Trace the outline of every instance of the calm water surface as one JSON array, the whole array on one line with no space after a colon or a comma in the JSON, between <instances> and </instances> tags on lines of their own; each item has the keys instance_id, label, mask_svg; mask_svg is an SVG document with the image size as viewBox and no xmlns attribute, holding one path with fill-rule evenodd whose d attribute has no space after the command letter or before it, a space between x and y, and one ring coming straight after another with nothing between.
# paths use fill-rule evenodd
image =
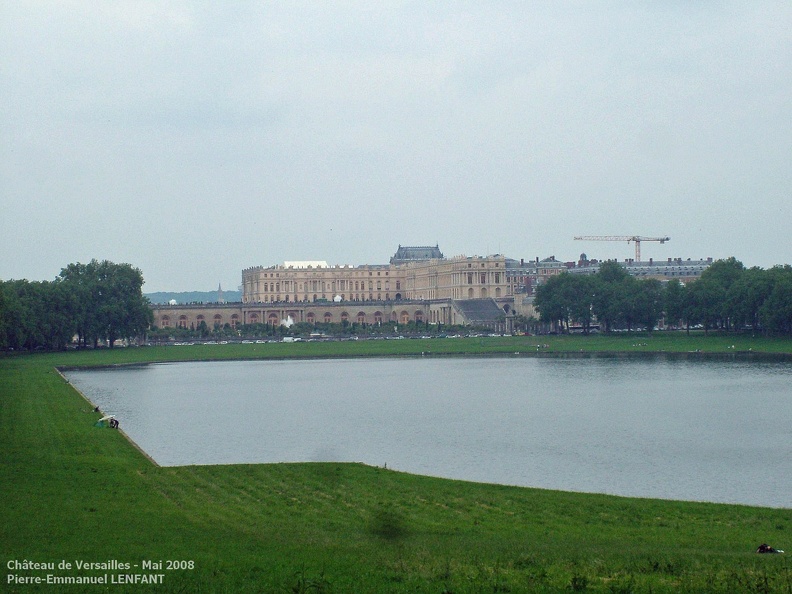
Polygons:
<instances>
[{"instance_id":1,"label":"calm water surface","mask_svg":"<svg viewBox=\"0 0 792 594\"><path fill-rule=\"evenodd\" d=\"M428 358L410 359L212 362L161 364L108 370L68 372L70 381L105 412L116 414L128 435L161 465L252 463L296 461L358 461L414 473L492 483L659 498L740 503L792 508L792 367L789 363L648 359L570 358Z\"/></svg>"}]
</instances>

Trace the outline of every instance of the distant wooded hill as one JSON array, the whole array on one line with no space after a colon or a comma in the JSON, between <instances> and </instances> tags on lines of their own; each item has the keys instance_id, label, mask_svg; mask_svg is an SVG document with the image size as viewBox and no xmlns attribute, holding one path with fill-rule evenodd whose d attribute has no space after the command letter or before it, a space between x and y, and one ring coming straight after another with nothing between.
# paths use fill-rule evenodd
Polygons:
<instances>
[{"instance_id":1,"label":"distant wooded hill","mask_svg":"<svg viewBox=\"0 0 792 594\"><path fill-rule=\"evenodd\" d=\"M178 304L199 303L213 303L218 301L218 291L212 291L165 292L156 292L143 294L154 304L167 304L172 300L176 300ZM242 298L242 291L223 290L223 299L227 302L241 302Z\"/></svg>"}]
</instances>

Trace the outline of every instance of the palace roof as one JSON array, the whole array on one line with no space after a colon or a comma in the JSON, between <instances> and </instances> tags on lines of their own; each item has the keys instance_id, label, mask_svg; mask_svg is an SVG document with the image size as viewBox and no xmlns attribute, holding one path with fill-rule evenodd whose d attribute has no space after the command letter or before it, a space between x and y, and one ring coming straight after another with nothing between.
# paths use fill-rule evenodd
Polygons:
<instances>
[{"instance_id":1,"label":"palace roof","mask_svg":"<svg viewBox=\"0 0 792 594\"><path fill-rule=\"evenodd\" d=\"M397 251L390 260L390 264L403 264L409 262L430 260L433 259L442 259L445 257L439 249L439 245L433 246L405 246L399 245Z\"/></svg>"}]
</instances>

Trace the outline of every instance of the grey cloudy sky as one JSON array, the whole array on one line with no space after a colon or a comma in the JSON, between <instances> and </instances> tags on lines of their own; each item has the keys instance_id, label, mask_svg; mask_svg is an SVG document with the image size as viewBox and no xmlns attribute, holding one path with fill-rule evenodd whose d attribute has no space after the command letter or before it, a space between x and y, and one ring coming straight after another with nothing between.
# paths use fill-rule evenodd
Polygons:
<instances>
[{"instance_id":1,"label":"grey cloudy sky","mask_svg":"<svg viewBox=\"0 0 792 594\"><path fill-rule=\"evenodd\" d=\"M337 264L386 263L398 245L439 244L446 256L502 253L515 258L626 258L634 254L632 244L572 241L575 235L669 235L669 244L643 243L643 257L736 257L750 267L792 263L792 5L788 1L714 2L394 2L22 2L0 5L0 196L2 245L0 279L52 280L66 264L95 258L131 263L143 270L146 291L237 288L242 268L311 258Z\"/></svg>"}]
</instances>

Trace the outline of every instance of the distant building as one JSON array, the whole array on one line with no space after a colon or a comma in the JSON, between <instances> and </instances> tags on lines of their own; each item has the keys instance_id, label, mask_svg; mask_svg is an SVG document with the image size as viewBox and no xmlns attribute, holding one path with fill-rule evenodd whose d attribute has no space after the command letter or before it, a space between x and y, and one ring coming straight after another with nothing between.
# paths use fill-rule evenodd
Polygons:
<instances>
[{"instance_id":1,"label":"distant building","mask_svg":"<svg viewBox=\"0 0 792 594\"><path fill-rule=\"evenodd\" d=\"M242 303L154 307L155 320L159 327L181 326L187 328L198 328L203 321L209 327L260 323L276 325L289 318L296 322L319 323L403 324L414 322L483 326L498 331L509 331L515 306L506 271L506 258L501 255L445 258L438 246L400 246L388 264L330 265L324 261L287 261L280 265L250 267L242 271Z\"/></svg>"},{"instance_id":2,"label":"distant building","mask_svg":"<svg viewBox=\"0 0 792 594\"><path fill-rule=\"evenodd\" d=\"M514 314L534 315L533 298L536 287L562 272L577 274L595 274L599 269L599 261L589 259L583 254L578 262L561 262L554 257L516 260L501 255L444 257L438 246L399 246L388 264L330 265L324 260L287 261L280 265L251 267L242 270L242 303L226 304L219 285L217 304L153 306L156 324L161 327L178 326L197 329L204 321L208 327L260 323L276 325L289 318L295 322L320 323L402 324L413 322L484 326L497 331L510 331ZM712 263L712 259L694 261L677 259L660 262L644 262L626 261L622 264L630 274L643 278L678 279L684 281L695 279Z\"/></svg>"},{"instance_id":3,"label":"distant building","mask_svg":"<svg viewBox=\"0 0 792 594\"><path fill-rule=\"evenodd\" d=\"M650 258L649 260L640 262L630 259L618 263L631 275L640 278L654 278L660 280L667 280L676 279L686 283L698 279L701 275L713 262L712 258L697 260L677 258L656 261ZM569 272L576 274L595 274L599 269L601 263L596 260L589 260L585 258L585 254L581 254L581 259L576 263L570 263Z\"/></svg>"},{"instance_id":4,"label":"distant building","mask_svg":"<svg viewBox=\"0 0 792 594\"><path fill-rule=\"evenodd\" d=\"M439 248L439 244L433 247L429 246L403 246L399 245L397 251L390 260L390 265L397 265L413 262L435 260L441 260L445 258Z\"/></svg>"},{"instance_id":5,"label":"distant building","mask_svg":"<svg viewBox=\"0 0 792 594\"><path fill-rule=\"evenodd\" d=\"M456 299L460 300L473 299L504 298L511 294L506 273L506 259L502 255L445 258L438 247L412 247L400 245L389 264L371 264L355 266L329 266L323 262L286 262L282 265L253 267L243 270L243 303L310 302L333 300L339 297L341 301L371 301Z\"/></svg>"}]
</instances>

